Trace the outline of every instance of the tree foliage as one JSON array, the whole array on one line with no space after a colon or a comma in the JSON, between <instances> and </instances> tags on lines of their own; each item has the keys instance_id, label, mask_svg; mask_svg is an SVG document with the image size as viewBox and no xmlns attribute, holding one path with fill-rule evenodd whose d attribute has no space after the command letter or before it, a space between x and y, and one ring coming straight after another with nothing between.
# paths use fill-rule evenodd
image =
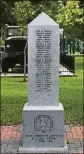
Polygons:
<instances>
[{"instance_id":1,"label":"tree foliage","mask_svg":"<svg viewBox=\"0 0 84 154\"><path fill-rule=\"evenodd\" d=\"M64 27L65 31L70 34L70 35L74 37L78 37L83 38L83 34L82 36L84 23L83 20L83 8L82 10L79 6L79 2L77 1L67 1L67 2L66 6L62 6L61 10L60 11L59 15L57 15L57 22L62 26L60 27Z\"/></svg>"},{"instance_id":2,"label":"tree foliage","mask_svg":"<svg viewBox=\"0 0 84 154\"><path fill-rule=\"evenodd\" d=\"M84 23L83 22L83 8L80 7L80 4L83 4L83 2L82 0L74 1L63 0L59 1L53 0L18 0L1 0L1 11L0 26L5 24L14 25L19 25L22 27L23 27L29 23L31 21L40 13L43 11L45 12L55 20L60 26L64 28L65 32L69 34L73 37L78 37L82 38L83 36L82 37Z\"/></svg>"},{"instance_id":3,"label":"tree foliage","mask_svg":"<svg viewBox=\"0 0 84 154\"><path fill-rule=\"evenodd\" d=\"M45 12L55 20L56 18L56 14L58 14L59 6L59 2L53 1L52 3L52 0L48 1L49 0L45 0L45 4L43 0L31 1L33 0L24 0L26 1L15 2L14 13L17 24L21 26L22 27L23 27L29 23L31 21L39 14L42 12Z\"/></svg>"},{"instance_id":4,"label":"tree foliage","mask_svg":"<svg viewBox=\"0 0 84 154\"><path fill-rule=\"evenodd\" d=\"M0 16L1 14L0 18L0 22L1 26L5 24L10 24L10 25L14 24L14 20L13 9L13 1L12 0L6 1L8 0L1 0L0 5L1 3L0 12Z\"/></svg>"},{"instance_id":5,"label":"tree foliage","mask_svg":"<svg viewBox=\"0 0 84 154\"><path fill-rule=\"evenodd\" d=\"M48 1L49 0L45 0L45 4L43 0L31 1L33 0L29 0L25 1L27 0L23 1L17 2L15 4L14 13L15 11L15 16L17 24L24 25L22 24L27 24L31 21L40 13L44 11L45 12L53 18L57 18L56 17L55 15L59 13L58 12L60 4L59 2L50 0Z\"/></svg>"}]
</instances>

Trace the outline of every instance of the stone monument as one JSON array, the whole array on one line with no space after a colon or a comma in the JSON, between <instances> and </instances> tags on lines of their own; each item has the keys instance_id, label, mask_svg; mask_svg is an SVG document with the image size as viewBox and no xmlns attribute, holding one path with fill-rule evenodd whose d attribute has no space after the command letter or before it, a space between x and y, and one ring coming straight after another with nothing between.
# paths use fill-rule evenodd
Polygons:
<instances>
[{"instance_id":1,"label":"stone monument","mask_svg":"<svg viewBox=\"0 0 84 154\"><path fill-rule=\"evenodd\" d=\"M67 147L64 138L64 110L63 106L59 101L59 51L60 35L59 29L59 25L43 12L41 14L36 17L33 21L28 24L28 97L28 103L25 104L23 110L23 140L22 147L18 148L21 153L58 153L67 152Z\"/></svg>"}]
</instances>

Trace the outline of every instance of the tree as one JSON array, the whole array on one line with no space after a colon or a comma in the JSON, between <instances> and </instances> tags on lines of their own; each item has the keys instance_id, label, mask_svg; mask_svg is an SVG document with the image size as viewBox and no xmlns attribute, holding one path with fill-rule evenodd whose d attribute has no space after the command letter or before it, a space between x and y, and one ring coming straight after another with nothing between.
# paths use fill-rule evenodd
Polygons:
<instances>
[{"instance_id":1,"label":"tree","mask_svg":"<svg viewBox=\"0 0 84 154\"><path fill-rule=\"evenodd\" d=\"M14 11L15 17L17 24L22 26L25 25L26 25L31 21L39 14L44 11L45 12L54 19L56 19L56 15L60 12L59 11L60 2L53 0L45 0L45 2L44 4L44 0L36 0L38 1L32 0L34 1L30 0L25 1L27 0L23 1L17 2L16 1Z\"/></svg>"},{"instance_id":2,"label":"tree","mask_svg":"<svg viewBox=\"0 0 84 154\"><path fill-rule=\"evenodd\" d=\"M14 13L16 21L17 24L23 27L24 26L28 24L32 19L35 13L34 8L34 7L29 0L27 1L20 2L22 1L18 2L15 3Z\"/></svg>"},{"instance_id":3,"label":"tree","mask_svg":"<svg viewBox=\"0 0 84 154\"><path fill-rule=\"evenodd\" d=\"M62 9L61 7L59 15L57 15L57 22L62 26L60 27L64 27L65 32L67 33L72 37L77 37L83 39L83 34L82 36L83 32L83 28L84 24L83 19L83 9L81 9L79 5L79 1L67 1L67 2L66 6L62 6Z\"/></svg>"},{"instance_id":4,"label":"tree","mask_svg":"<svg viewBox=\"0 0 84 154\"><path fill-rule=\"evenodd\" d=\"M0 47L2 43L1 38L2 35L2 39L5 40L4 38L6 33L6 29L5 24L14 25L15 23L13 11L13 5L14 7L13 3L14 5L13 0L8 0L10 1L5 0L1 0L0 3L1 4L0 11Z\"/></svg>"},{"instance_id":5,"label":"tree","mask_svg":"<svg viewBox=\"0 0 84 154\"><path fill-rule=\"evenodd\" d=\"M13 8L12 4L13 6L12 1L12 0L9 1L5 0L1 0L0 14L1 15L0 18L0 22L1 26L2 26L7 23L8 24L12 25L14 22Z\"/></svg>"},{"instance_id":6,"label":"tree","mask_svg":"<svg viewBox=\"0 0 84 154\"><path fill-rule=\"evenodd\" d=\"M27 24L31 21L34 13L34 9L30 1L25 1L23 2L19 1L21 2L16 2L15 5L14 13L15 15L17 25L21 26L20 27L21 35L23 35L26 30L26 28ZM26 80L26 55L27 41L26 41L26 45L24 49L24 83ZM25 38L26 39L26 35Z\"/></svg>"}]
</instances>

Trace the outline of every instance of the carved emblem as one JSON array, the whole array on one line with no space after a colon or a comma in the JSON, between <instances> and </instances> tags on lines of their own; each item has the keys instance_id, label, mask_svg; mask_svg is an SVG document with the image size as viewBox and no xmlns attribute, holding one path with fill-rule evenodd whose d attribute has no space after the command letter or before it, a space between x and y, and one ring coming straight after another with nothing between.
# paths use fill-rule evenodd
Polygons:
<instances>
[{"instance_id":1,"label":"carved emblem","mask_svg":"<svg viewBox=\"0 0 84 154\"><path fill-rule=\"evenodd\" d=\"M34 118L34 130L38 132L40 131L41 132L48 132L46 131L50 132L51 132L51 131L53 127L53 120L51 116L49 115L38 115L38 116Z\"/></svg>"}]
</instances>

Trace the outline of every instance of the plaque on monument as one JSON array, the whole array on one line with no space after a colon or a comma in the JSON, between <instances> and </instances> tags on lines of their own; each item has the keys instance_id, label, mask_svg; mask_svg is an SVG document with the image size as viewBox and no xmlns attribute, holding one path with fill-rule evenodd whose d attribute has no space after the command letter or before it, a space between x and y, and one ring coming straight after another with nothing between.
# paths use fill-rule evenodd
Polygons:
<instances>
[{"instance_id":1,"label":"plaque on monument","mask_svg":"<svg viewBox=\"0 0 84 154\"><path fill-rule=\"evenodd\" d=\"M42 13L32 21L28 26L28 103L25 104L23 110L23 143L22 147L19 148L20 152L27 153L59 153L66 152L67 150L64 139L64 110L63 106L59 101L59 45L60 41L59 34L59 25L54 21L47 15L44 13Z\"/></svg>"}]
</instances>

